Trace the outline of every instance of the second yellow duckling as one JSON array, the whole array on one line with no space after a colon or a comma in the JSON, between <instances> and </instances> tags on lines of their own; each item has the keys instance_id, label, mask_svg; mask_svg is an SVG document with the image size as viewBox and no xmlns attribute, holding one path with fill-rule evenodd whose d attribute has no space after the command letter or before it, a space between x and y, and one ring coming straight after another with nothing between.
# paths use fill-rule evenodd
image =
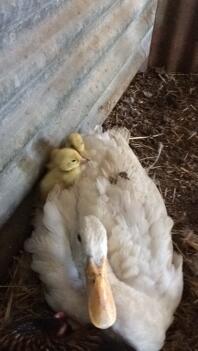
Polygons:
<instances>
[{"instance_id":1,"label":"second yellow duckling","mask_svg":"<svg viewBox=\"0 0 198 351\"><path fill-rule=\"evenodd\" d=\"M65 189L66 188L74 184L75 181L80 174L81 173L81 169L80 165L84 160L81 156L76 150L69 148L65 148L61 149L54 149L51 154L50 162L47 166L50 171L45 175L40 184L40 188L41 194L44 199L46 198L48 194L56 184L62 185Z\"/></svg>"},{"instance_id":2,"label":"second yellow duckling","mask_svg":"<svg viewBox=\"0 0 198 351\"><path fill-rule=\"evenodd\" d=\"M75 133L71 133L68 137L66 145L73 148L77 151L78 151L81 156L88 160L89 160L89 157L85 149L85 145L82 137L79 133L73 132Z\"/></svg>"}]
</instances>

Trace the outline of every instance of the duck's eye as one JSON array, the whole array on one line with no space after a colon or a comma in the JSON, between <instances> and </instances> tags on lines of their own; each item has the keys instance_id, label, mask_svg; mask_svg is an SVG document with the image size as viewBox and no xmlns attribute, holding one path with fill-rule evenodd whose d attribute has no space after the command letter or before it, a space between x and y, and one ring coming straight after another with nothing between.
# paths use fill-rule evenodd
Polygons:
<instances>
[{"instance_id":1,"label":"duck's eye","mask_svg":"<svg viewBox=\"0 0 198 351\"><path fill-rule=\"evenodd\" d=\"M73 162L73 163L77 161L75 159L71 161Z\"/></svg>"},{"instance_id":2,"label":"duck's eye","mask_svg":"<svg viewBox=\"0 0 198 351\"><path fill-rule=\"evenodd\" d=\"M77 237L78 240L81 244L82 240L80 234L78 234Z\"/></svg>"}]
</instances>

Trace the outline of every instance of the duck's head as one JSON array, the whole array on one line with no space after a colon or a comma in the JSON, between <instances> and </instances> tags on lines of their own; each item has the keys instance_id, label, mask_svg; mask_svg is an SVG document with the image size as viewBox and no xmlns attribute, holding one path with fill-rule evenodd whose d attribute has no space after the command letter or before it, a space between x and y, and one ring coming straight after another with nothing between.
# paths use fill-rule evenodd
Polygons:
<instances>
[{"instance_id":1,"label":"duck's head","mask_svg":"<svg viewBox=\"0 0 198 351\"><path fill-rule=\"evenodd\" d=\"M88 306L89 316L91 321L97 328L104 329L111 327L114 323L116 319L116 308L110 284L108 279L107 266L108 268L107 255L107 236L105 228L98 218L90 215L83 218L81 223L79 232L77 233L72 246L73 256L80 274L83 279L84 277L87 290Z\"/></svg>"},{"instance_id":2,"label":"duck's head","mask_svg":"<svg viewBox=\"0 0 198 351\"><path fill-rule=\"evenodd\" d=\"M59 170L64 171L70 171L80 166L81 163L85 161L85 159L75 150L71 148L63 148L61 149L55 149L52 151L51 158L51 163L47 166L50 168L57 167Z\"/></svg>"},{"instance_id":3,"label":"duck's head","mask_svg":"<svg viewBox=\"0 0 198 351\"><path fill-rule=\"evenodd\" d=\"M86 153L84 142L81 135L78 133L71 133L68 138L68 141L71 147L72 147L83 157L88 160L89 160L89 158L87 152Z\"/></svg>"}]
</instances>

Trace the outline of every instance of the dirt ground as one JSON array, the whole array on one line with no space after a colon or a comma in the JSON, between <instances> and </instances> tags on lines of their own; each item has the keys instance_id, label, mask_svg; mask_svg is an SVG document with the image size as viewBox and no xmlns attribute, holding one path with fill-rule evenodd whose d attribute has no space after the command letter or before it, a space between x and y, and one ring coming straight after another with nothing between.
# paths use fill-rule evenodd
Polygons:
<instances>
[{"instance_id":1,"label":"dirt ground","mask_svg":"<svg viewBox=\"0 0 198 351\"><path fill-rule=\"evenodd\" d=\"M125 126L131 130L131 146L143 164L147 168L150 175L155 181L165 200L168 211L175 221L173 232L174 247L184 256L184 292L182 302L176 313L175 320L168 333L166 343L162 351L198 351L198 334L197 330L198 316L198 192L197 184L198 176L198 137L197 133L198 119L198 75L167 75L161 71L148 71L150 72L137 74L135 78L104 124L104 128L109 128L114 125ZM27 318L37 317L49 312L41 293L41 287L36 276L29 269L29 257L23 254L16 258L14 265L10 272L10 283L0 287L0 329L8 320L20 320Z\"/></svg>"}]
</instances>

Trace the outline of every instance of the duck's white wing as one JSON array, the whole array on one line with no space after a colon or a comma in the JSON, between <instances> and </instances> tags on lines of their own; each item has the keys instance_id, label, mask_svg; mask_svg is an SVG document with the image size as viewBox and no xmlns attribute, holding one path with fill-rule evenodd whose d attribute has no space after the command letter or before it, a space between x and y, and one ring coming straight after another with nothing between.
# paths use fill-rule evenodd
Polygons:
<instances>
[{"instance_id":1,"label":"duck's white wing","mask_svg":"<svg viewBox=\"0 0 198 351\"><path fill-rule=\"evenodd\" d=\"M70 315L84 322L88 322L88 313L86 305L86 298L80 278L79 280L78 272L74 264L72 257L71 250L68 238L69 232L75 230L75 209L74 205L75 201L75 195L66 190L60 193L56 186L47 200L43 211L37 215L36 222L36 227L31 238L26 241L25 245L25 249L32 254L32 269L40 275L41 280L45 285L46 289L45 296L50 306L56 311L63 310ZM65 220L67 224L65 227Z\"/></svg>"},{"instance_id":2,"label":"duck's white wing","mask_svg":"<svg viewBox=\"0 0 198 351\"><path fill-rule=\"evenodd\" d=\"M181 257L173 253L171 233L172 221L168 215L162 198L156 186L149 177L128 145L128 137L118 130L114 130L98 135L90 136L85 139L87 149L94 157L94 161L88 166L79 183L79 196L78 209L81 216L92 214L98 217L103 223L108 231L109 257L111 265L118 278L138 290L161 299L165 294L167 303L175 309L180 299L182 290L182 261ZM118 177L117 184L112 184L111 177L115 176L120 172L125 172L130 180Z\"/></svg>"}]
</instances>

